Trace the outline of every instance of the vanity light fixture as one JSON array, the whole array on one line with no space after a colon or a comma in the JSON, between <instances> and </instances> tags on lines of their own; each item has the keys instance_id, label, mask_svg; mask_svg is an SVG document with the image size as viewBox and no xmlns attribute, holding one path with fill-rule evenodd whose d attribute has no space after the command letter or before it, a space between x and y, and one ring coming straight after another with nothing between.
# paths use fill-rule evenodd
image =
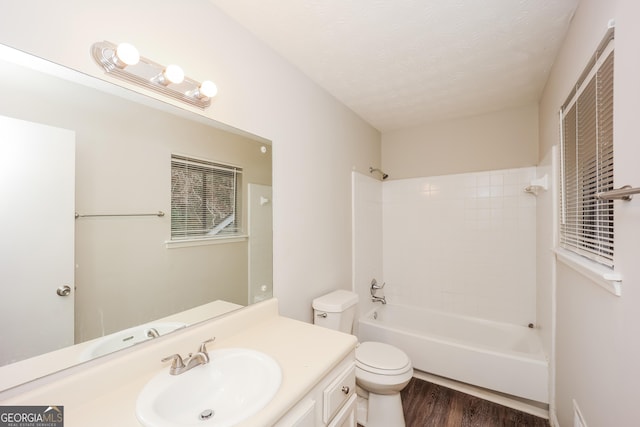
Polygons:
<instances>
[{"instance_id":1,"label":"vanity light fixture","mask_svg":"<svg viewBox=\"0 0 640 427\"><path fill-rule=\"evenodd\" d=\"M114 58L114 63L118 68L123 69L127 66L136 65L140 60L140 56L138 50L132 44L126 43L121 43L117 46L113 60Z\"/></svg>"},{"instance_id":2,"label":"vanity light fixture","mask_svg":"<svg viewBox=\"0 0 640 427\"><path fill-rule=\"evenodd\" d=\"M115 44L107 41L94 43L91 50L93 57L100 66L104 68L105 72L126 81L152 90L161 94L198 107L204 109L211 105L211 100L217 93L217 87L212 81L206 80L201 83L186 76L182 68L174 64L164 66L141 56L136 48L128 43Z\"/></svg>"},{"instance_id":3,"label":"vanity light fixture","mask_svg":"<svg viewBox=\"0 0 640 427\"><path fill-rule=\"evenodd\" d=\"M217 86L211 80L206 80L202 82L198 88L192 91L191 95L195 96L199 98L206 98L204 97L213 98L217 93Z\"/></svg>"},{"instance_id":4,"label":"vanity light fixture","mask_svg":"<svg viewBox=\"0 0 640 427\"><path fill-rule=\"evenodd\" d=\"M184 72L179 66L174 64L170 64L157 76L153 78L163 86L167 86L172 83L175 84L179 84L183 82L185 78Z\"/></svg>"}]
</instances>

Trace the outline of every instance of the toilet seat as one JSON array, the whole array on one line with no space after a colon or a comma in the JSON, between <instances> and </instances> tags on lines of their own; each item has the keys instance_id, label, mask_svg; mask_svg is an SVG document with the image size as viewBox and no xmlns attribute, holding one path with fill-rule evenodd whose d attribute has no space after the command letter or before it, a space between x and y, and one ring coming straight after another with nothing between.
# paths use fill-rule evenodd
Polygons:
<instances>
[{"instance_id":1,"label":"toilet seat","mask_svg":"<svg viewBox=\"0 0 640 427\"><path fill-rule=\"evenodd\" d=\"M391 376L404 374L412 369L411 362L407 355L401 350L393 346L384 343L376 342L362 342L356 349L356 367L368 372L380 375Z\"/></svg>"}]
</instances>

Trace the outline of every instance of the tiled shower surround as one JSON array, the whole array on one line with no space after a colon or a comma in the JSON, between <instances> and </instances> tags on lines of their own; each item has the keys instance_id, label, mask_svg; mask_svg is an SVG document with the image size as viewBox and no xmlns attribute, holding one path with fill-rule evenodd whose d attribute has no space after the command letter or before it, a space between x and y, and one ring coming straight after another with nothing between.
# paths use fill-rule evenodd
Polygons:
<instances>
[{"instance_id":1,"label":"tiled shower surround","mask_svg":"<svg viewBox=\"0 0 640 427\"><path fill-rule=\"evenodd\" d=\"M536 177L536 167L523 168L389 181L382 183L382 239L383 277L387 284L385 290L387 299L395 303L417 305L482 318L520 324L535 323L536 274L536 197L523 190Z\"/></svg>"}]
</instances>

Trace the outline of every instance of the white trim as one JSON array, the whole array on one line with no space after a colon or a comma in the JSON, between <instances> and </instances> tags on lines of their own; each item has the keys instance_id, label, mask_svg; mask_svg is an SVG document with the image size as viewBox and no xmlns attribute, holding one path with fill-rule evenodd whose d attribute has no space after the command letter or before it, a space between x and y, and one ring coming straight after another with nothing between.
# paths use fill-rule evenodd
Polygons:
<instances>
[{"instance_id":1,"label":"white trim","mask_svg":"<svg viewBox=\"0 0 640 427\"><path fill-rule=\"evenodd\" d=\"M570 101L563 106L561 110L569 110L571 106L575 104L577 100L596 73L614 49L614 44L615 40L611 39L605 48L600 54L597 59L595 63L587 75L583 80L576 92Z\"/></svg>"},{"instance_id":2,"label":"white trim","mask_svg":"<svg viewBox=\"0 0 640 427\"><path fill-rule=\"evenodd\" d=\"M557 417L556 402L556 358L557 326L557 263L550 260L551 285L551 336L549 362L549 419L550 427L560 427ZM559 168L562 163L560 159L560 145L553 145L550 152L551 158L551 173L552 181L551 185L552 225L552 243L553 247L557 247L559 243L559 205L560 201L559 192L559 187L560 177Z\"/></svg>"},{"instance_id":3,"label":"white trim","mask_svg":"<svg viewBox=\"0 0 640 427\"><path fill-rule=\"evenodd\" d=\"M187 247L201 246L232 243L247 241L248 239L248 235L236 235L232 236L225 237L205 238L191 239L179 240L175 240L165 241L166 249L173 249Z\"/></svg>"},{"instance_id":4,"label":"white trim","mask_svg":"<svg viewBox=\"0 0 640 427\"><path fill-rule=\"evenodd\" d=\"M198 156L194 156L189 154L185 154L178 152L171 152L171 162L174 162L186 165L192 165L205 167L217 170L232 172L239 174L243 174L243 168L242 166L225 161L214 160Z\"/></svg>"},{"instance_id":5,"label":"white trim","mask_svg":"<svg viewBox=\"0 0 640 427\"><path fill-rule=\"evenodd\" d=\"M587 427L587 425L584 419L584 417L575 399L573 399L573 407L574 411L573 424L574 427Z\"/></svg>"},{"instance_id":6,"label":"white trim","mask_svg":"<svg viewBox=\"0 0 640 427\"><path fill-rule=\"evenodd\" d=\"M556 259L584 276L614 295L621 296L622 275L607 267L599 264L588 259L561 248L556 248L554 251L556 255Z\"/></svg>"}]
</instances>

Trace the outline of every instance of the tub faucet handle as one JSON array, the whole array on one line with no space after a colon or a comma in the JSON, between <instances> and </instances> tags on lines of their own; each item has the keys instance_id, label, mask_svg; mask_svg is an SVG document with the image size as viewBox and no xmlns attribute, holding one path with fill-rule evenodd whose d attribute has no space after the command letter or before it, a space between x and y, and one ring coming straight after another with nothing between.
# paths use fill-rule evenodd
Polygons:
<instances>
[{"instance_id":1,"label":"tub faucet handle","mask_svg":"<svg viewBox=\"0 0 640 427\"><path fill-rule=\"evenodd\" d=\"M371 289L374 290L383 289L386 284L384 281L382 285L380 285L378 284L376 279L374 277L371 282Z\"/></svg>"}]
</instances>

